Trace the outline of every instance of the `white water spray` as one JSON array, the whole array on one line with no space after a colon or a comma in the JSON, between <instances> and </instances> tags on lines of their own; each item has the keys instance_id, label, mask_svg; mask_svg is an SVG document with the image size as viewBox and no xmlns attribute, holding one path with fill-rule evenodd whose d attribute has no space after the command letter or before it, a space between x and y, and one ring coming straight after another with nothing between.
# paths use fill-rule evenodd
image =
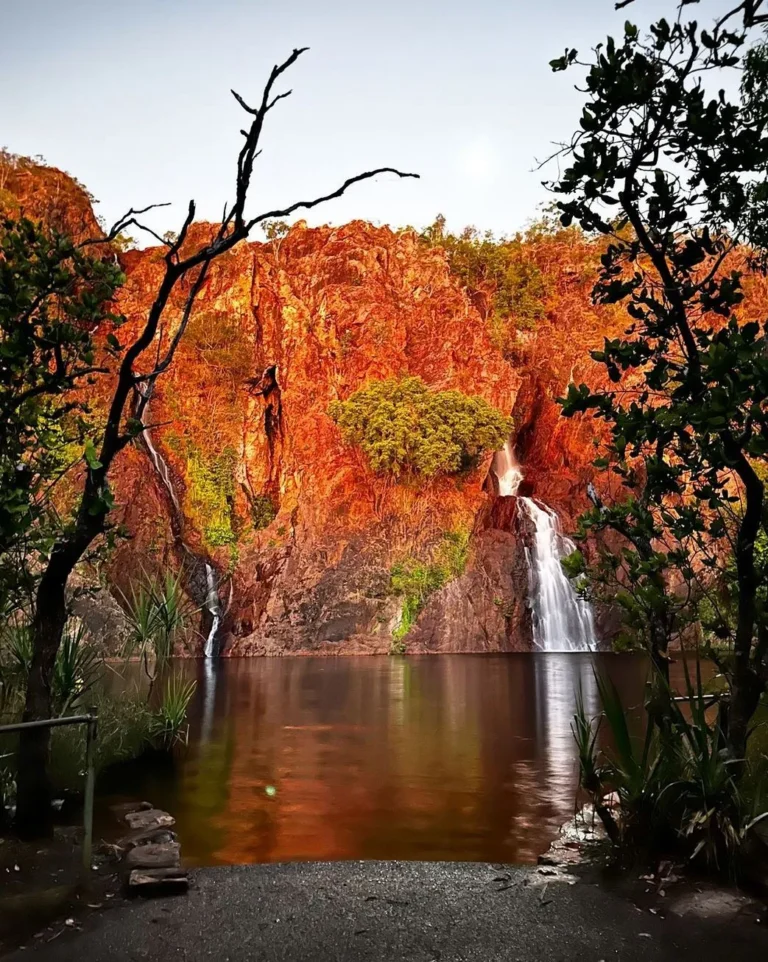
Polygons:
<instances>
[{"instance_id":1,"label":"white water spray","mask_svg":"<svg viewBox=\"0 0 768 962\"><path fill-rule=\"evenodd\" d=\"M512 446L508 440L502 449L495 454L493 465L493 470L498 480L499 496L504 497L515 496L520 484L523 479L523 475L515 460Z\"/></svg>"},{"instance_id":2,"label":"white water spray","mask_svg":"<svg viewBox=\"0 0 768 962\"><path fill-rule=\"evenodd\" d=\"M577 595L561 566L561 559L574 550L574 544L561 533L558 515L553 510L529 497L517 497L520 508L533 524L534 539L532 549L526 548L531 604L533 611L533 641L538 650L554 652L592 651L596 649L597 643L591 606ZM516 496L523 475L515 460L511 445L508 441L495 457L493 468L498 480L499 496Z\"/></svg>"},{"instance_id":3,"label":"white water spray","mask_svg":"<svg viewBox=\"0 0 768 962\"><path fill-rule=\"evenodd\" d=\"M205 566L207 586L206 606L212 617L212 624L205 643L204 652L204 656L208 659L214 657L214 646L221 619L220 605L213 570L210 564L206 562Z\"/></svg>"},{"instance_id":4,"label":"white water spray","mask_svg":"<svg viewBox=\"0 0 768 962\"><path fill-rule=\"evenodd\" d=\"M561 559L572 552L576 546L561 534L558 515L545 505L537 504L532 498L519 498L520 504L534 525L534 542L531 550L526 549L529 573L529 582L533 604L533 636L536 647L546 651L590 651L596 648L597 643L591 606L576 594L561 565Z\"/></svg>"}]
</instances>

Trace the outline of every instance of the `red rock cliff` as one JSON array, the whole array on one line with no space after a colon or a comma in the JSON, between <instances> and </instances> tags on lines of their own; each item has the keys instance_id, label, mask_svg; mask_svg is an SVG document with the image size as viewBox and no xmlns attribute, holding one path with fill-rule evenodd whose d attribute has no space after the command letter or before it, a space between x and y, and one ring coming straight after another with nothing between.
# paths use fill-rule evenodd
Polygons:
<instances>
[{"instance_id":1,"label":"red rock cliff","mask_svg":"<svg viewBox=\"0 0 768 962\"><path fill-rule=\"evenodd\" d=\"M389 651L403 602L390 587L390 566L403 557L427 559L446 531L471 533L466 571L431 596L404 645L411 651L490 651L527 649L531 645L523 539L513 499L496 499L490 453L474 472L417 485L375 477L358 451L344 444L327 412L330 401L344 399L368 380L415 374L435 389L455 388L481 397L513 418L527 489L556 507L570 525L582 507L593 453L590 423L560 420L556 399L571 378L590 380L598 375L587 354L621 323L619 316L589 306L595 251L574 231L540 237L529 254L550 279L542 318L503 353L492 339L477 291L471 299L452 273L442 249L425 247L414 234L354 221L340 228L295 226L285 237L267 244L245 243L216 262L207 279L173 368L160 379L151 405L149 441L123 453L114 478L120 516L131 536L116 549L109 571L122 588L152 564L184 565L188 591L203 609L206 605L206 560L213 568L224 623L220 637L226 654ZM45 169L38 179L28 167L5 178L30 213L44 217L46 203L63 226L77 232L96 228L87 197L62 173ZM124 254L127 282L119 298L131 329L143 321L160 274L159 252L152 249ZM179 321L180 302L164 318L165 337Z\"/></svg>"}]
</instances>

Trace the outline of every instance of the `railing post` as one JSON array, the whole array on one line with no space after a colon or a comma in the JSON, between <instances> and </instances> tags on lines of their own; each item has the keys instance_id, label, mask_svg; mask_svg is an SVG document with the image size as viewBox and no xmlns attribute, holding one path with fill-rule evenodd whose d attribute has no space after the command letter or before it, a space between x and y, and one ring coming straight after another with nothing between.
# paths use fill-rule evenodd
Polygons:
<instances>
[{"instance_id":1,"label":"railing post","mask_svg":"<svg viewBox=\"0 0 768 962\"><path fill-rule=\"evenodd\" d=\"M92 854L93 832L93 816L95 783L94 750L97 730L97 715L93 712L89 712L89 717L87 722L86 749L86 776L84 806L83 867L83 877L86 882L90 879Z\"/></svg>"},{"instance_id":2,"label":"railing post","mask_svg":"<svg viewBox=\"0 0 768 962\"><path fill-rule=\"evenodd\" d=\"M86 777L84 807L84 831L82 861L83 881L87 883L90 877L93 839L93 819L95 784L95 767L94 756L97 733L98 716L95 710L90 710L87 714L79 716L63 717L52 719L43 719L0 726L0 735L14 733L33 729L52 728L77 724L87 725L86 738Z\"/></svg>"}]
</instances>

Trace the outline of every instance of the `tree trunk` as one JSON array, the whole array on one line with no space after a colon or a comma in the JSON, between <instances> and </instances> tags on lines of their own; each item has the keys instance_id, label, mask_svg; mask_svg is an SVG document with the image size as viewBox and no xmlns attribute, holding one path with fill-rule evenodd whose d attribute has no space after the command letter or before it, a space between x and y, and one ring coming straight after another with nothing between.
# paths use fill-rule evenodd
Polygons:
<instances>
[{"instance_id":1,"label":"tree trunk","mask_svg":"<svg viewBox=\"0 0 768 962\"><path fill-rule=\"evenodd\" d=\"M66 550L57 545L39 585L32 628L34 649L28 681L23 722L50 718L52 711L51 679L66 620L65 590L68 577L73 565L69 563ZM39 728L21 731L18 762L16 827L20 835L29 838L50 834L52 829L51 788L47 773L50 743L50 728Z\"/></svg>"},{"instance_id":2,"label":"tree trunk","mask_svg":"<svg viewBox=\"0 0 768 962\"><path fill-rule=\"evenodd\" d=\"M748 735L750 722L758 706L763 687L757 675L749 665L744 671L737 665L732 678L732 692L728 716L728 728L727 739L733 757L743 761L746 757Z\"/></svg>"},{"instance_id":3,"label":"tree trunk","mask_svg":"<svg viewBox=\"0 0 768 962\"><path fill-rule=\"evenodd\" d=\"M755 633L758 581L755 565L755 543L761 522L763 507L763 485L744 455L740 454L736 461L735 469L744 485L746 501L746 508L739 527L735 551L737 572L738 610L734 647L734 664L731 681L731 699L728 740L733 757L743 761L746 756L747 740L750 721L758 705L763 688L761 680L751 662Z\"/></svg>"}]
</instances>

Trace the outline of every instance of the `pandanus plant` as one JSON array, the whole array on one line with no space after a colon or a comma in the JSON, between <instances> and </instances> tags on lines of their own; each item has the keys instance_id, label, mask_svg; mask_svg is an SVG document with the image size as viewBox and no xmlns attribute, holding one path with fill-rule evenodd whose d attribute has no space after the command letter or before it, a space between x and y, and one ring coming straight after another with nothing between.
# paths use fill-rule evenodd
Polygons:
<instances>
[{"instance_id":1,"label":"pandanus plant","mask_svg":"<svg viewBox=\"0 0 768 962\"><path fill-rule=\"evenodd\" d=\"M128 657L138 656L141 660L148 679L150 695L158 675L167 664L174 652L176 643L184 629L193 611L183 592L181 576L166 572L163 577L150 577L145 573L142 582L132 587L130 598L124 596L129 624L129 635L124 651Z\"/></svg>"},{"instance_id":2,"label":"pandanus plant","mask_svg":"<svg viewBox=\"0 0 768 962\"><path fill-rule=\"evenodd\" d=\"M705 861L710 867L736 869L747 846L751 831L768 818L759 794L749 798L742 788L743 759L736 759L728 752L722 713L711 719L714 698L705 691L698 662L694 680L685 665L686 695L681 704L667 690L665 723L660 725L647 720L643 733L633 735L627 710L613 682L595 674L603 712L596 718L588 717L580 691L572 727L579 762L580 788L589 796L611 842L628 850L680 850L691 860ZM599 745L604 723L608 746ZM608 805L611 796L616 804Z\"/></svg>"}]
</instances>

